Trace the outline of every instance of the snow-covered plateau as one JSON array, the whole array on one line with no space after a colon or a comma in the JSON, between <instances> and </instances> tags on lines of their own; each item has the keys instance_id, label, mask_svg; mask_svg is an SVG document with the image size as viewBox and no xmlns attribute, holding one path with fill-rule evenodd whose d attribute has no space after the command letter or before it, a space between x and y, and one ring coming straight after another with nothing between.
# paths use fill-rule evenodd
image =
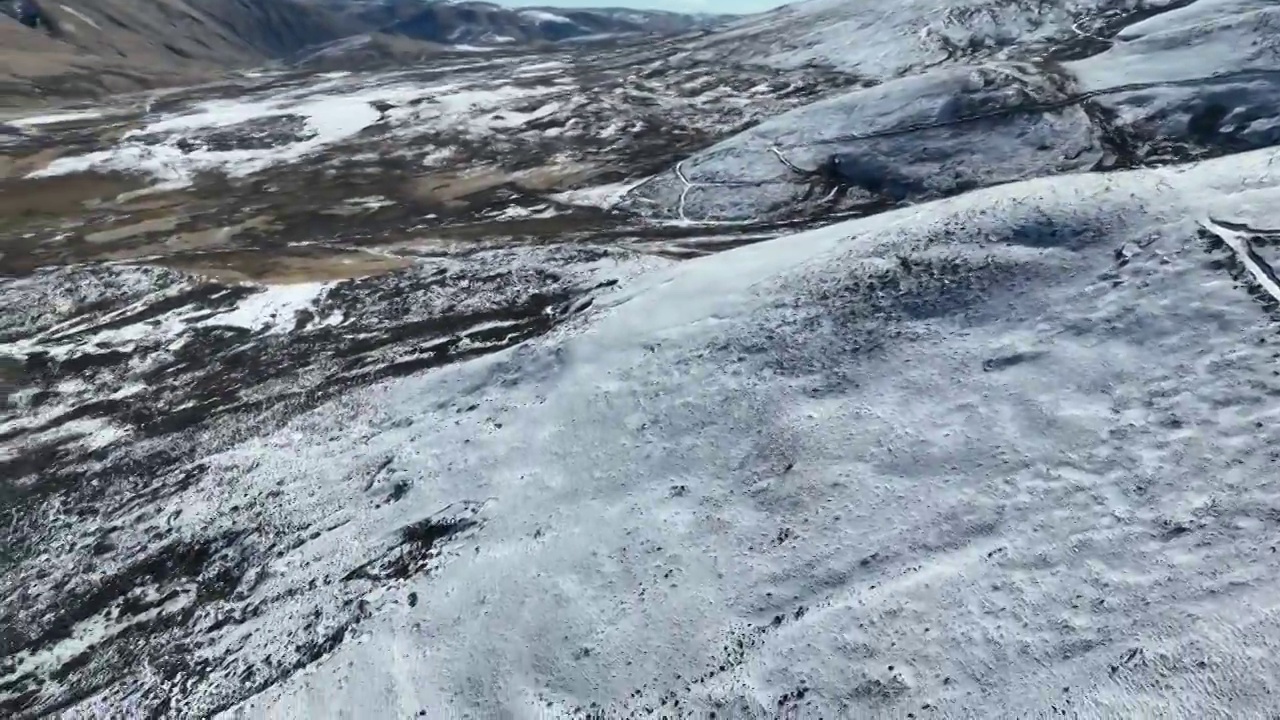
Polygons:
<instances>
[{"instance_id":1,"label":"snow-covered plateau","mask_svg":"<svg viewBox=\"0 0 1280 720\"><path fill-rule=\"evenodd\" d=\"M1280 118L1280 6L1261 0L903 0L810 0L704 32L666 39L453 55L438 66L318 75L279 69L218 84L15 118L0 164L0 385L0 715L16 717L697 718L1268 718L1280 697Z\"/></svg>"}]
</instances>

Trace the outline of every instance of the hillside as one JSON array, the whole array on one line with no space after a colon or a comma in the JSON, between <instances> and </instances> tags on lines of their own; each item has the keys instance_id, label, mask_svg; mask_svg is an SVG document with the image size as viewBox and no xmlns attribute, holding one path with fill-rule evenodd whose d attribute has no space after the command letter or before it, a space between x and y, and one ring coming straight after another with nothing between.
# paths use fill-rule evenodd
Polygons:
<instances>
[{"instance_id":1,"label":"hillside","mask_svg":"<svg viewBox=\"0 0 1280 720\"><path fill-rule=\"evenodd\" d=\"M618 10L571 10L552 8L509 8L481 2L433 3L421 11L400 19L384 28L386 32L438 43L459 43L483 45L504 45L513 43L554 42L592 36L628 33L674 34L704 25L706 20L692 16L652 11Z\"/></svg>"},{"instance_id":2,"label":"hillside","mask_svg":"<svg viewBox=\"0 0 1280 720\"><path fill-rule=\"evenodd\" d=\"M374 32L380 53L371 58L367 48L352 61L356 65L418 60L454 45L486 44L491 36L497 45L557 41L599 33L677 33L705 21L670 13L622 11L572 11L566 18L541 10L514 10L485 3L433 3L411 0L329 3L305 0L103 0L87 3L22 0L0 15L0 58L0 105L24 105L208 80L230 69L259 66L271 61L303 59L327 48L340 50L365 43Z\"/></svg>"},{"instance_id":3,"label":"hillside","mask_svg":"<svg viewBox=\"0 0 1280 720\"><path fill-rule=\"evenodd\" d=\"M0 51L5 57L1 102L9 104L79 96L94 96L208 78L225 69L256 65L317 43L330 41L351 33L326 12L306 3L289 0L187 0L101 0L91 3L55 3L42 0L24 0L31 28L10 17L0 16L0 31L8 40Z\"/></svg>"},{"instance_id":4,"label":"hillside","mask_svg":"<svg viewBox=\"0 0 1280 720\"><path fill-rule=\"evenodd\" d=\"M298 717L815 718L1268 717L1280 692L1278 588L1280 381L1280 117L1277 100L1280 7L1266 0L808 1L697 32L629 33L586 43L523 35L468 2L435 11L468 32L433 42L373 31L298 51L295 61L190 87L74 108L7 113L0 132L0 423L0 715L23 719L51 716ZM433 61L366 71L339 65L367 53L369 63L428 47ZM363 7L383 30L419 16L394 4ZM68 44L40 33L17 36L53 56Z\"/></svg>"}]
</instances>

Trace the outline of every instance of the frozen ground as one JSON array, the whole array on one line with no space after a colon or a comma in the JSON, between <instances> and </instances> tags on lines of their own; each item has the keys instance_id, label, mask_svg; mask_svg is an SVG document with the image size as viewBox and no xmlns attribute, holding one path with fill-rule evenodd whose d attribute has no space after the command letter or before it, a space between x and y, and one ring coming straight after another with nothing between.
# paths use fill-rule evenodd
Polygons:
<instances>
[{"instance_id":1,"label":"frozen ground","mask_svg":"<svg viewBox=\"0 0 1280 720\"><path fill-rule=\"evenodd\" d=\"M218 85L20 122L0 166L1 256L0 377L7 395L0 433L0 713L20 717L710 717L1268 717L1277 691L1280 490L1273 485L1280 406L1280 184L1275 143L1273 4L1246 0L904 3L817 0L666 43L458 57L455 66L373 74L268 73Z\"/></svg>"},{"instance_id":2,"label":"frozen ground","mask_svg":"<svg viewBox=\"0 0 1280 720\"><path fill-rule=\"evenodd\" d=\"M1274 282L1234 270L1249 262L1236 243L1216 243L1222 217L1249 227L1276 227L1279 192L1268 151L1186 169L1040 180L876 216L690 263L613 297L586 329L435 374L356 395L223 456L205 492L233 498L281 483L329 495L325 505L349 507L359 498L334 457L356 467L385 463L386 479L410 479L414 487L399 509L305 551L317 575L343 572L342 548L367 547L425 511L468 509L474 528L447 551L438 570L377 597L358 637L317 669L250 703L239 715L332 711L532 716L540 708L586 707L767 717L793 706L813 718L842 712L1025 717L1051 714L1249 717L1270 707L1278 631L1268 598L1275 594L1274 449L1278 394ZM484 422L456 409L473 403L493 420Z\"/></svg>"}]
</instances>

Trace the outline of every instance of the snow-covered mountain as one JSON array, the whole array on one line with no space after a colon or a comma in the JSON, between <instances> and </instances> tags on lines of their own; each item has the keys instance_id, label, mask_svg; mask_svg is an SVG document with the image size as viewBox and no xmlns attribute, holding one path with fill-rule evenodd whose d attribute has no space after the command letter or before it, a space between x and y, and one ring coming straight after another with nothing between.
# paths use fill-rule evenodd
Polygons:
<instances>
[{"instance_id":1,"label":"snow-covered mountain","mask_svg":"<svg viewBox=\"0 0 1280 720\"><path fill-rule=\"evenodd\" d=\"M817 59L866 79L858 86L788 112L716 144L633 191L627 201L636 212L694 221L737 221L812 211L814 203L833 211L946 196L983 186L1055 173L1146 166L1270 146L1279 140L1272 110L1280 96L1280 45L1270 32L1280 15L1274 4L1215 0L1152 6L1136 3L1091 3L1077 7L975 0L927 12L925 2L900 9L848 13L851 3L816 2L792 7L701 40L688 51L700 62L743 54L779 68Z\"/></svg>"},{"instance_id":2,"label":"snow-covered mountain","mask_svg":"<svg viewBox=\"0 0 1280 720\"><path fill-rule=\"evenodd\" d=\"M674 35L713 24L712 17L659 11L508 8L485 2L436 2L422 0L98 0L92 3L23 0L0 5L0 107L36 103L50 99L91 97L212 79L230 69L317 58L336 65L347 59L349 66L408 64L438 55L441 48L501 47L617 35Z\"/></svg>"},{"instance_id":3,"label":"snow-covered mountain","mask_svg":"<svg viewBox=\"0 0 1280 720\"><path fill-rule=\"evenodd\" d=\"M437 64L382 73L263 73L187 91L5 119L0 170L1 256L0 377L8 397L0 435L0 713L23 718L55 714L255 717L1264 717L1275 705L1280 627L1270 605L1277 592L1280 264L1276 4L1259 0L904 1L810 0L702 34L447 55Z\"/></svg>"},{"instance_id":4,"label":"snow-covered mountain","mask_svg":"<svg viewBox=\"0 0 1280 720\"><path fill-rule=\"evenodd\" d=\"M383 28L384 32L442 44L493 45L506 45L514 43L557 42L573 39L605 35L646 33L673 34L707 25L707 18L670 12L606 9L514 8L483 2L433 2L425 5L418 11Z\"/></svg>"},{"instance_id":5,"label":"snow-covered mountain","mask_svg":"<svg viewBox=\"0 0 1280 720\"><path fill-rule=\"evenodd\" d=\"M86 97L105 97L143 89L210 79L230 68L256 65L367 29L352 27L318 5L290 0L97 0L93 2L38 0L24 0L12 5L14 18L0 13L0 107Z\"/></svg>"}]
</instances>

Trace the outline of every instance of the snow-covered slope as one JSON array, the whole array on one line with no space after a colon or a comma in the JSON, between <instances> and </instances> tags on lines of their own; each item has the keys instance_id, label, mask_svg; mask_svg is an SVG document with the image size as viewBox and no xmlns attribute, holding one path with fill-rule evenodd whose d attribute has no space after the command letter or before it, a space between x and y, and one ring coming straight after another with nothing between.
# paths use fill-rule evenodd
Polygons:
<instances>
[{"instance_id":1,"label":"snow-covered slope","mask_svg":"<svg viewBox=\"0 0 1280 720\"><path fill-rule=\"evenodd\" d=\"M724 32L608 48L563 46L392 74L285 77L150 104L131 117L109 108L21 120L1 199L14 209L4 251L41 269L1 283L0 382L9 384L0 429L0 714L209 717L664 717L799 718L1267 717L1280 690L1278 422L1280 418L1280 151L1275 148L1273 4L1246 0L902 3L817 0L741 21ZM760 243L684 262L679 248ZM826 226L779 237L788 223Z\"/></svg>"},{"instance_id":2,"label":"snow-covered slope","mask_svg":"<svg viewBox=\"0 0 1280 720\"><path fill-rule=\"evenodd\" d=\"M865 86L825 98L765 122L693 156L631 192L624 206L651 217L688 222L741 221L814 212L814 206L859 212L899 201L933 198L1011 180L1068 171L1149 165L1269 146L1279 137L1274 117L1280 50L1273 33L1280 10L1272 4L1235 0L1203 0L1193 3L1097 3L1069 6L983 1L927 11L910 3L863 11L858 3L814 1L776 12L702 41L700 52L750 53L763 62L777 62L755 42L736 47L721 36L755 38L759 32L786 38L818 19L816 36L805 36L805 60L835 65L874 79ZM951 36L942 53L932 41ZM858 25L847 36L830 29Z\"/></svg>"},{"instance_id":3,"label":"snow-covered slope","mask_svg":"<svg viewBox=\"0 0 1280 720\"><path fill-rule=\"evenodd\" d=\"M390 33L448 45L503 46L514 44L557 42L578 38L623 34L661 34L672 35L713 24L709 18L654 10L643 11L608 9L511 8L493 3L468 1L419 3L415 11L380 29ZM358 6L366 14L379 3ZM383 5L404 7L405 3L392 1Z\"/></svg>"},{"instance_id":4,"label":"snow-covered slope","mask_svg":"<svg viewBox=\"0 0 1280 720\"><path fill-rule=\"evenodd\" d=\"M727 712L734 717L928 712L943 716L1144 715L1170 711L1205 717L1251 716L1269 706L1276 676L1275 557L1276 328L1274 280L1247 243L1267 236L1243 228L1279 226L1280 184L1267 151L1182 169L1040 179L855 221L701 260L639 282L613 296L586 327L514 351L355 395L209 461L214 470L187 497L226 533L246 521L218 509L282 486L290 499L261 504L280 523L305 508L327 507L339 528L264 565L275 593L348 574L402 526L428 516L464 518L466 529L427 575L389 584L368 597L367 618L315 673L297 677L231 716L351 711L366 715L489 716L594 707L621 714ZM403 502L375 509L349 474L360 467L379 467L378 483L410 483ZM243 636L298 642L301 622L278 611L248 623Z\"/></svg>"},{"instance_id":5,"label":"snow-covered slope","mask_svg":"<svg viewBox=\"0 0 1280 720\"><path fill-rule=\"evenodd\" d=\"M700 50L709 54L727 53L752 55L760 61L783 68L818 63L881 79L950 62L960 57L1025 52L1028 48L1073 36L1073 21L1106 10L1174 4L1178 0L1069 0L1065 2L1023 2L1019 0L964 0L941 3L934 0L905 0L889 3L872 0L808 0L784 6L763 15L744 18L723 32L705 39Z\"/></svg>"},{"instance_id":6,"label":"snow-covered slope","mask_svg":"<svg viewBox=\"0 0 1280 720\"><path fill-rule=\"evenodd\" d=\"M629 193L628 206L642 213L684 221L746 221L839 201L875 205L886 194L896 200L946 195L985 185L1072 170L1086 170L1100 160L1104 150L1085 111L1077 107L1052 107L1041 110L1019 111L1024 106L1062 100L1061 80L1041 74L1033 65L988 65L939 69L836 95L779 115L691 157L670 172L661 174ZM839 163L829 177L813 178L813 172L835 158Z\"/></svg>"},{"instance_id":7,"label":"snow-covered slope","mask_svg":"<svg viewBox=\"0 0 1280 720\"><path fill-rule=\"evenodd\" d=\"M188 712L225 708L227 717L557 714L725 714L752 717L937 713L942 716L1033 717L1063 710L1083 715L1251 717L1270 707L1276 667L1275 564L1276 323L1280 292L1270 260L1280 198L1274 151L1261 151L1191 166L1032 180L876 215L630 278L551 334L499 353L343 395L262 436L227 418L221 445L144 484L156 501L99 504L99 517L46 518L78 528L57 537L86 539L23 562L9 577L32 593L108 591L128 576L146 581L91 615L69 617L64 641L15 653L9 680L38 677L105 642L119 654L131 625L147 626L147 666L102 690L101 707L176 702ZM63 568L86 567L72 586L49 585L53 552ZM246 704L228 706L244 689L277 677L282 682Z\"/></svg>"},{"instance_id":8,"label":"snow-covered slope","mask_svg":"<svg viewBox=\"0 0 1280 720\"><path fill-rule=\"evenodd\" d=\"M1126 27L1109 50L1067 65L1085 91L1110 90L1096 101L1116 114L1120 124L1149 142L1180 141L1237 150L1274 144L1280 137L1274 111L1280 101L1280 43L1274 29L1280 25L1280 8L1276 4L1243 0L1202 0Z\"/></svg>"}]
</instances>

